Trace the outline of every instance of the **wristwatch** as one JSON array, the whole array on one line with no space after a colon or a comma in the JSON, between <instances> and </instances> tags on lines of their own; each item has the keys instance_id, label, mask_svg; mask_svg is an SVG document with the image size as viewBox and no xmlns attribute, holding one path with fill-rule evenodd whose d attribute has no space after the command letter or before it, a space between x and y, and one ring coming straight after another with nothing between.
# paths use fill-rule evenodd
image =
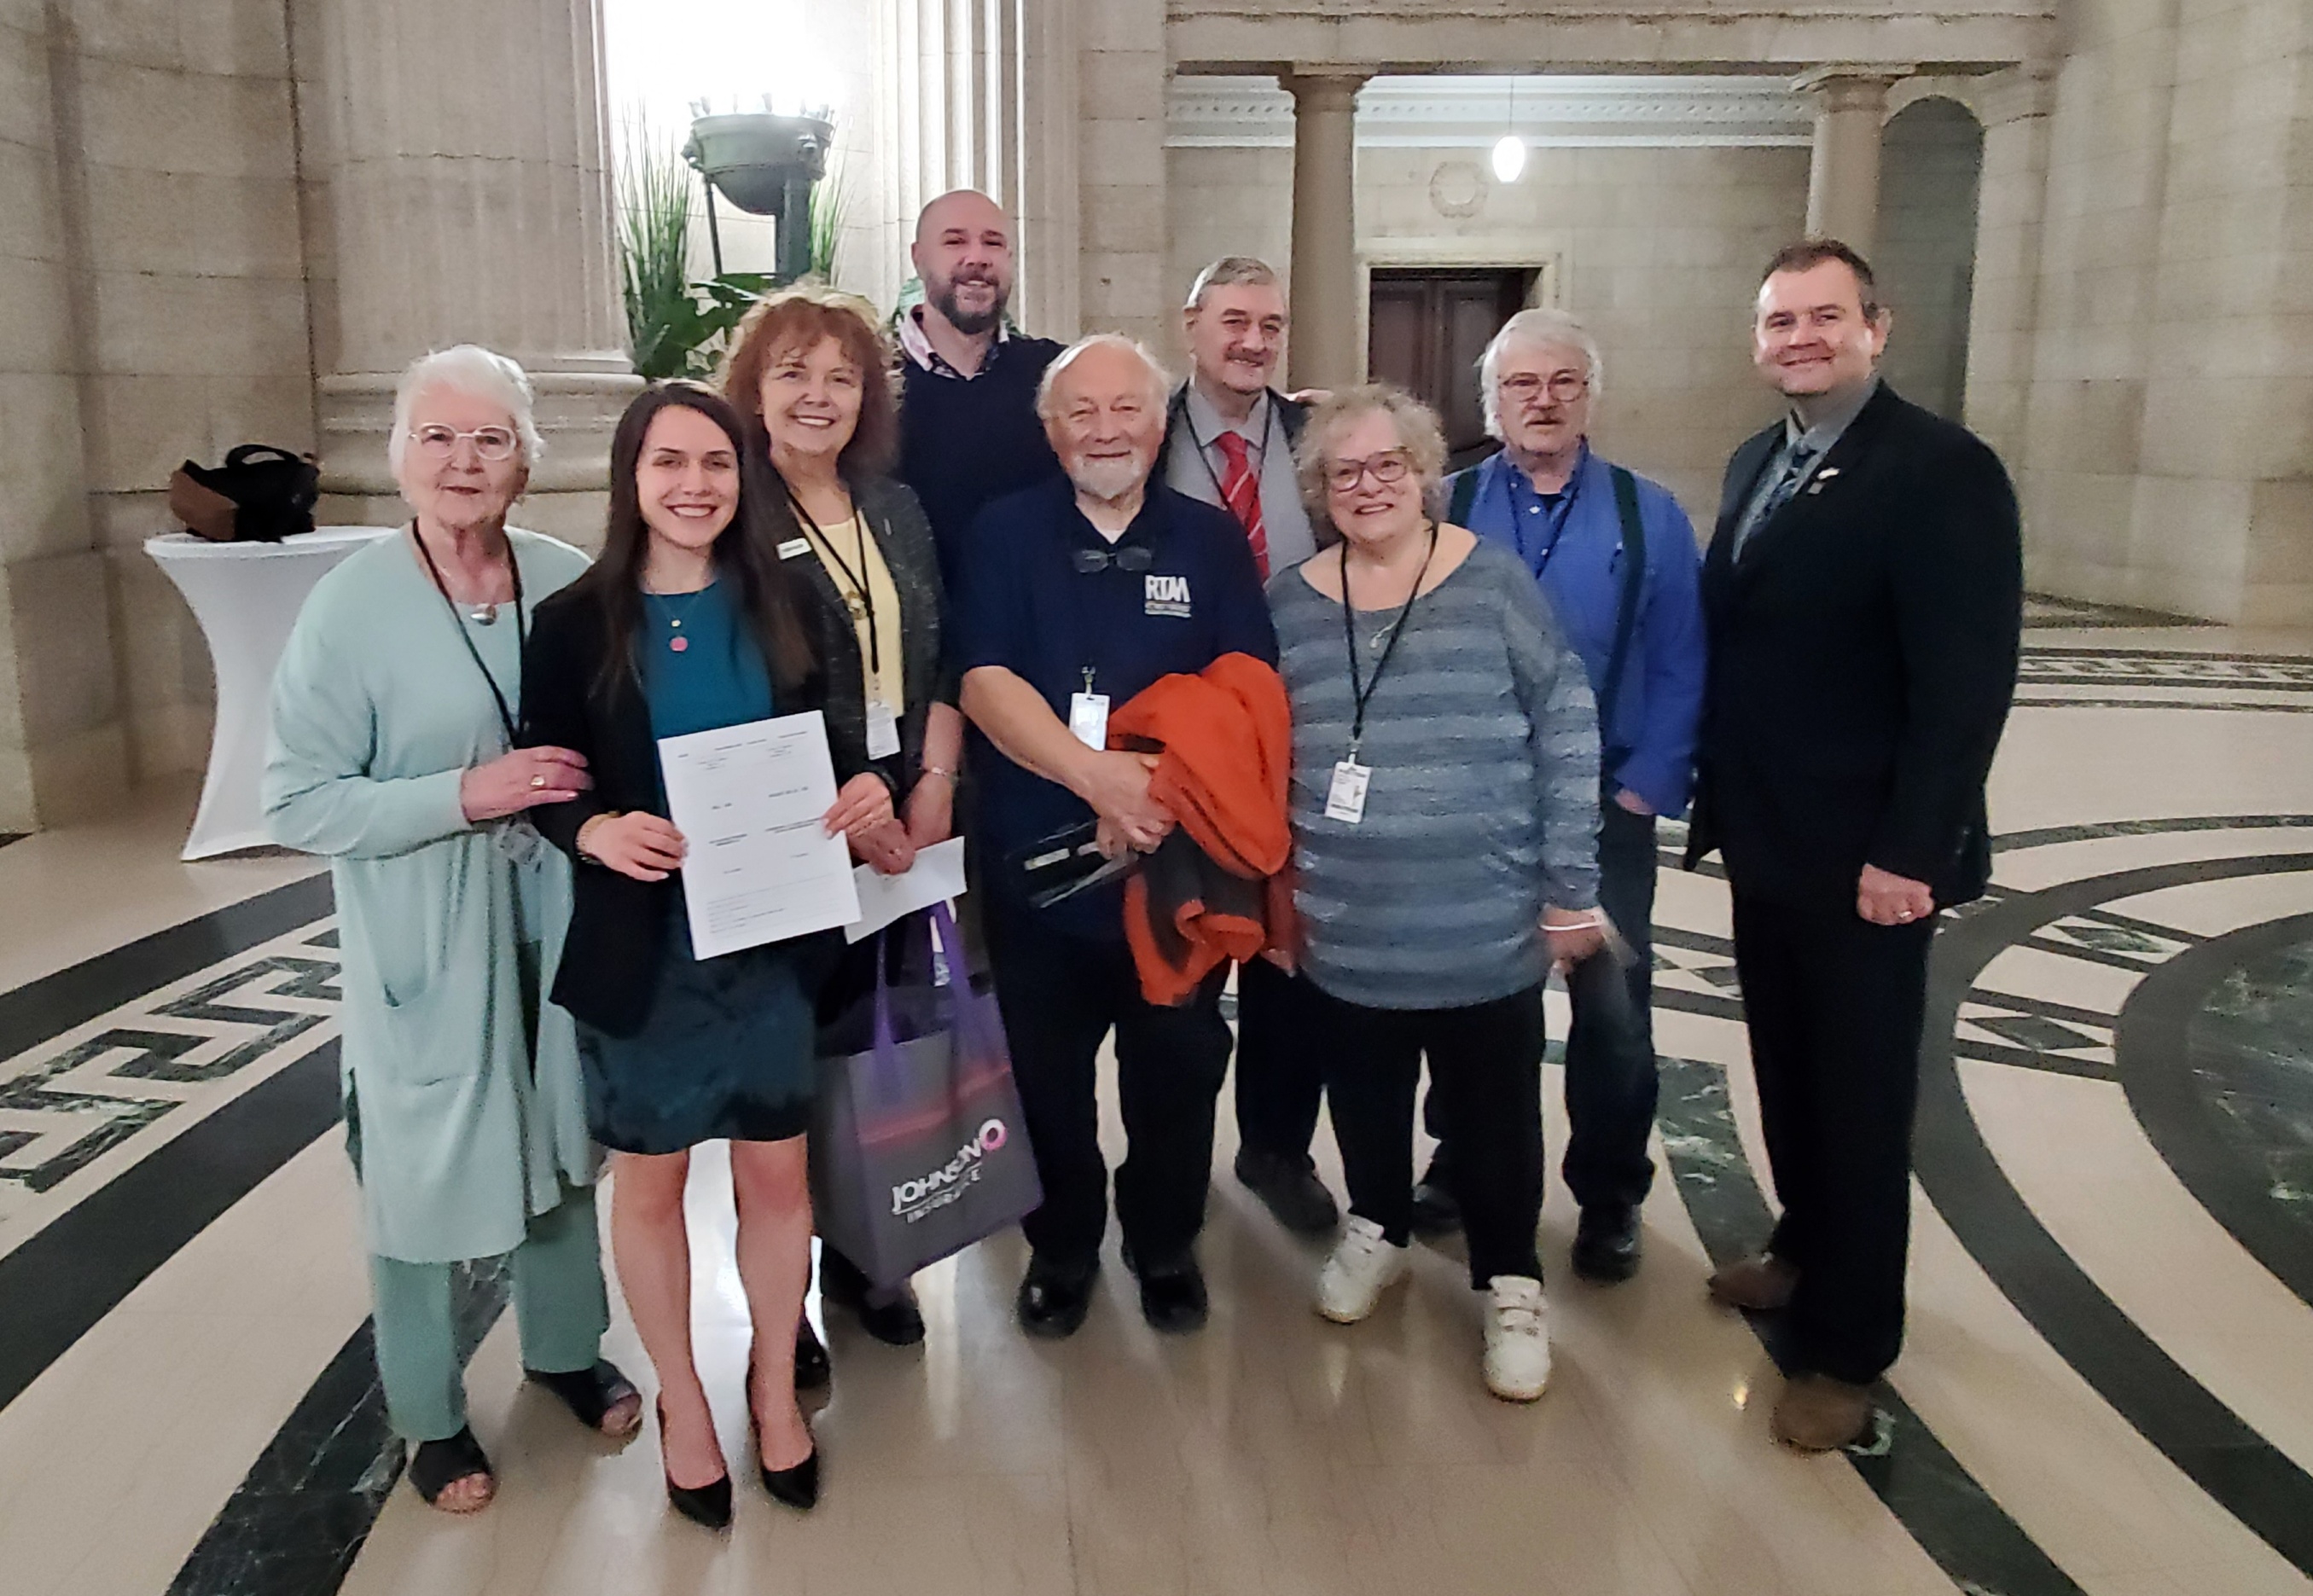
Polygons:
<instances>
[{"instance_id":1,"label":"wristwatch","mask_svg":"<svg viewBox=\"0 0 2313 1596\"><path fill-rule=\"evenodd\" d=\"M606 811L591 817L581 824L574 839L574 850L580 860L600 865L605 863L590 850L585 840L590 828L600 822L615 819L620 811Z\"/></svg>"}]
</instances>

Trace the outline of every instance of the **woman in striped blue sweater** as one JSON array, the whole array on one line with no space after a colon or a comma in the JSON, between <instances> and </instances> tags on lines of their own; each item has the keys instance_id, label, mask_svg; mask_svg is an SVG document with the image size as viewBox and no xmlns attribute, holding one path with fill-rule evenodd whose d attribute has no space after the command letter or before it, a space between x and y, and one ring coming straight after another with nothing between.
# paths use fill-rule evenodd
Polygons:
<instances>
[{"instance_id":1,"label":"woman in striped blue sweater","mask_svg":"<svg viewBox=\"0 0 2313 1596\"><path fill-rule=\"evenodd\" d=\"M1483 1370L1489 1389L1506 1400L1534 1400L1548 1380L1549 1353L1535 1238L1543 1179L1539 1077L1543 1047L1543 985L1551 967L1596 955L1604 933L1596 904L1597 739L1587 680L1517 558L1432 515L1446 452L1435 416L1401 391L1368 387L1335 395L1311 416L1297 451L1305 499L1341 541L1271 582L1269 593L1294 716L1293 817L1303 971L1317 991L1333 1122L1351 1197L1350 1222L1318 1281L1318 1311L1343 1324L1363 1319L1408 1267L1414 1093L1425 1054L1456 1156L1473 1287L1487 1293Z\"/></svg>"}]
</instances>

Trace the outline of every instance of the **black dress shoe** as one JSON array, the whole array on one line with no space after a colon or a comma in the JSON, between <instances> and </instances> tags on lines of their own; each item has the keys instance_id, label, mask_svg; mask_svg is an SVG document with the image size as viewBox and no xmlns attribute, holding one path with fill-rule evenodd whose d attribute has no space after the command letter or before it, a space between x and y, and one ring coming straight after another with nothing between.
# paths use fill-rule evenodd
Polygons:
<instances>
[{"instance_id":1,"label":"black dress shoe","mask_svg":"<svg viewBox=\"0 0 2313 1596\"><path fill-rule=\"evenodd\" d=\"M828 1352L805 1316L799 1319L795 1355L794 1384L798 1391L821 1390L828 1386L831 1379L831 1368Z\"/></svg>"},{"instance_id":2,"label":"black dress shoe","mask_svg":"<svg viewBox=\"0 0 2313 1596\"><path fill-rule=\"evenodd\" d=\"M752 1407L752 1369L751 1364L747 1382L750 1403L750 1426L758 1464L760 1478L767 1493L783 1504L807 1512L817 1503L820 1490L820 1469L814 1437L813 1449L802 1462L784 1469L772 1469L763 1460L761 1429Z\"/></svg>"},{"instance_id":3,"label":"black dress shoe","mask_svg":"<svg viewBox=\"0 0 2313 1596\"><path fill-rule=\"evenodd\" d=\"M1313 1163L1306 1157L1295 1158L1242 1146L1232 1165L1236 1179L1260 1198L1275 1218L1288 1230L1305 1234L1329 1234L1338 1224L1339 1212L1333 1197L1315 1174Z\"/></svg>"},{"instance_id":4,"label":"black dress shoe","mask_svg":"<svg viewBox=\"0 0 2313 1596\"><path fill-rule=\"evenodd\" d=\"M1193 1254L1185 1252L1163 1263L1139 1267L1127 1252L1127 1262L1138 1277L1142 1311L1148 1324L1161 1331L1176 1334L1192 1332L1202 1328L1208 1320L1209 1300L1205 1281Z\"/></svg>"},{"instance_id":5,"label":"black dress shoe","mask_svg":"<svg viewBox=\"0 0 2313 1596\"><path fill-rule=\"evenodd\" d=\"M1599 1206L1582 1209L1570 1259L1576 1275L1596 1283L1614 1284L1629 1280L1637 1273L1641 1255L1641 1232L1639 1212L1635 1207Z\"/></svg>"},{"instance_id":6,"label":"black dress shoe","mask_svg":"<svg viewBox=\"0 0 2313 1596\"><path fill-rule=\"evenodd\" d=\"M785 1505L802 1511L810 1511L817 1503L821 1486L820 1454L814 1450L799 1464L786 1469L775 1470L764 1465L760 1468L761 1479L768 1494Z\"/></svg>"},{"instance_id":7,"label":"black dress shoe","mask_svg":"<svg viewBox=\"0 0 2313 1596\"><path fill-rule=\"evenodd\" d=\"M683 1517L704 1527L718 1530L728 1529L733 1518L733 1498L731 1479L727 1472L703 1486L690 1487L677 1485L670 1474L664 1476L669 1504ZM663 1451L664 1442L665 1422L663 1403L657 1407Z\"/></svg>"},{"instance_id":8,"label":"black dress shoe","mask_svg":"<svg viewBox=\"0 0 2313 1596\"><path fill-rule=\"evenodd\" d=\"M1098 1270L1097 1263L1063 1264L1033 1257L1016 1296L1016 1310L1021 1326L1028 1335L1048 1339L1061 1339L1075 1334L1088 1314Z\"/></svg>"},{"instance_id":9,"label":"black dress shoe","mask_svg":"<svg viewBox=\"0 0 2313 1596\"><path fill-rule=\"evenodd\" d=\"M823 1249L821 1273L822 1301L834 1302L855 1312L863 1329L873 1337L890 1346L905 1346L919 1344L926 1335L923 1319L910 1292L904 1285L892 1291L877 1287L842 1255Z\"/></svg>"},{"instance_id":10,"label":"black dress shoe","mask_svg":"<svg viewBox=\"0 0 2313 1596\"><path fill-rule=\"evenodd\" d=\"M1447 1182L1447 1171L1441 1160L1434 1159L1412 1190L1411 1228L1417 1235L1434 1236L1448 1234L1461 1228L1462 1219L1460 1206Z\"/></svg>"}]
</instances>

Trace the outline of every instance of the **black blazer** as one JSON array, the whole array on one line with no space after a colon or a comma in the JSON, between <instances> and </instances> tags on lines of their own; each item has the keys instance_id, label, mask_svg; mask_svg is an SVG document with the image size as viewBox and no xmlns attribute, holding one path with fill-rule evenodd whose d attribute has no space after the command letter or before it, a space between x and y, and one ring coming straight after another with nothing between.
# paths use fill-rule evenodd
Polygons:
<instances>
[{"instance_id":1,"label":"black blazer","mask_svg":"<svg viewBox=\"0 0 2313 1596\"><path fill-rule=\"evenodd\" d=\"M655 741L640 683L629 674L608 697L595 689L606 645L601 616L581 585L563 589L540 604L532 618L523 667L522 745L566 747L585 757L595 785L576 800L528 811L538 829L575 861L573 916L551 998L582 1022L613 1036L632 1036L647 1020L678 879L649 883L576 857L576 835L587 820L605 812L645 811L665 817ZM838 785L868 768L863 735L829 718L829 734ZM817 668L798 689L779 694L780 714L826 708L825 671ZM799 592L800 604L814 629L814 659L830 659L833 622L822 607Z\"/></svg>"},{"instance_id":2,"label":"black blazer","mask_svg":"<svg viewBox=\"0 0 2313 1596\"><path fill-rule=\"evenodd\" d=\"M1738 561L1732 549L1737 525L1783 433L1781 422L1746 442L1731 458L1701 583L1711 651L1688 868L1716 847L1737 892L1793 903L1851 903L1865 864L1930 884L1940 907L1980 897L1991 873L1984 785L2012 696L2020 645L2022 581L2018 507L2006 472L1992 451L1964 428L1903 399L1883 384L1832 449L1805 488L1757 530Z\"/></svg>"}]
</instances>

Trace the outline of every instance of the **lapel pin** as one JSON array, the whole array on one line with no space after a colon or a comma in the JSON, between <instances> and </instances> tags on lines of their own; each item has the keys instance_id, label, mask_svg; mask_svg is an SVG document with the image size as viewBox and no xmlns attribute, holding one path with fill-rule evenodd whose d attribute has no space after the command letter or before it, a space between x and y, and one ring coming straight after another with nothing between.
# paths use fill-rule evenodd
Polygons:
<instances>
[{"instance_id":1,"label":"lapel pin","mask_svg":"<svg viewBox=\"0 0 2313 1596\"><path fill-rule=\"evenodd\" d=\"M1820 494L1825 484L1840 474L1836 467L1825 467L1817 472L1807 488L1807 492L1812 495Z\"/></svg>"}]
</instances>

